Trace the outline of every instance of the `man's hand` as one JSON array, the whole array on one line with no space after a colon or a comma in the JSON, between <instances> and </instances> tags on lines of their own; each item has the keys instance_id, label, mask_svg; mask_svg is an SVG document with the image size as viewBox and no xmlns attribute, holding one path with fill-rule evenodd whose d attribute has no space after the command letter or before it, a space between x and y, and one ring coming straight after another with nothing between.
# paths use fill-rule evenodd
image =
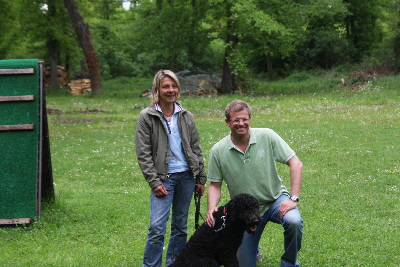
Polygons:
<instances>
[{"instance_id":1,"label":"man's hand","mask_svg":"<svg viewBox=\"0 0 400 267\"><path fill-rule=\"evenodd\" d=\"M168 192L163 184L158 186L153 190L155 196L160 197L168 195Z\"/></svg>"},{"instance_id":2,"label":"man's hand","mask_svg":"<svg viewBox=\"0 0 400 267\"><path fill-rule=\"evenodd\" d=\"M215 208L208 211L205 222L206 222L208 226L212 227L214 223L214 219L213 214L214 211L218 211L218 209L216 206Z\"/></svg>"},{"instance_id":3,"label":"man's hand","mask_svg":"<svg viewBox=\"0 0 400 267\"><path fill-rule=\"evenodd\" d=\"M289 211L293 209L297 206L297 202L293 201L289 199L290 200L286 200L282 201L279 207L279 216L281 220L285 214Z\"/></svg>"}]
</instances>

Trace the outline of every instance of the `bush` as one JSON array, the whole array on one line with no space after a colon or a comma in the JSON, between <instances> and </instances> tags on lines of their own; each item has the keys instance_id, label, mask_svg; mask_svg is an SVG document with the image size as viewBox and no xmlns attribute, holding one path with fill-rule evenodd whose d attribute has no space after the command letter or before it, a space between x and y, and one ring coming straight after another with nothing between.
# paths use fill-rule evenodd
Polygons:
<instances>
[{"instance_id":1,"label":"bush","mask_svg":"<svg viewBox=\"0 0 400 267\"><path fill-rule=\"evenodd\" d=\"M300 82L305 81L311 78L312 76L306 72L298 72L290 75L289 77L285 78L286 81L293 82Z\"/></svg>"}]
</instances>

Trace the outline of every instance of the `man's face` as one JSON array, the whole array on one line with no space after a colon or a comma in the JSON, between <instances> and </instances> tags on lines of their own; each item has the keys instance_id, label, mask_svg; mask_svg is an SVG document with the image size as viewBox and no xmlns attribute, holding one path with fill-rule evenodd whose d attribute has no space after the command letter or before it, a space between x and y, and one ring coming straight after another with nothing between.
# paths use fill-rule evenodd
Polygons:
<instances>
[{"instance_id":1,"label":"man's face","mask_svg":"<svg viewBox=\"0 0 400 267\"><path fill-rule=\"evenodd\" d=\"M225 121L227 125L231 130L231 134L237 136L237 137L241 137L245 136L249 134L250 121L250 117L247 109L244 109L244 110L236 112L231 111L230 114L230 120L226 119L225 120Z\"/></svg>"}]
</instances>

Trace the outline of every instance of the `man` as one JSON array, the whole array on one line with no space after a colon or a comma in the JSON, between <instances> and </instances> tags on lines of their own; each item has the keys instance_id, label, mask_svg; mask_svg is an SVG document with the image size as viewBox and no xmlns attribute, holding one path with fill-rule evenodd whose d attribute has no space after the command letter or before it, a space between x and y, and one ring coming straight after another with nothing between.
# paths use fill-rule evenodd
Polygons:
<instances>
[{"instance_id":1,"label":"man","mask_svg":"<svg viewBox=\"0 0 400 267\"><path fill-rule=\"evenodd\" d=\"M247 193L252 195L259 201L262 220L254 235L245 233L242 244L237 254L240 266L245 267L255 267L257 262L257 255L259 242L264 229L268 221L281 224L284 229L284 252L281 258L281 266L285 267L294 266L300 266L297 260L297 254L301 246L303 227L302 220L297 205L299 200L302 177L302 163L284 140L272 130L267 128L250 128L251 109L247 103L239 100L235 100L227 105L225 112L225 123L231 130L230 134L213 146L210 153L208 179L211 183L208 190L208 211L206 219L207 224L211 226L213 222L212 213L216 210L221 194L222 181L226 182L231 199L241 193ZM290 168L290 192L284 186L277 172L276 162L287 164Z\"/></svg>"}]
</instances>

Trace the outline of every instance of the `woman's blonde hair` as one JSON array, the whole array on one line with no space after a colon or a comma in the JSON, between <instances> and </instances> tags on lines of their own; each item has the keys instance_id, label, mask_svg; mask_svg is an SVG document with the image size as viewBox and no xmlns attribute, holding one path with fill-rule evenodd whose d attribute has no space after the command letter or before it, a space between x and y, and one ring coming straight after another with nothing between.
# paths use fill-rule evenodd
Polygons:
<instances>
[{"instance_id":1,"label":"woman's blonde hair","mask_svg":"<svg viewBox=\"0 0 400 267\"><path fill-rule=\"evenodd\" d=\"M159 102L159 94L161 85L164 78L168 77L174 80L174 81L177 85L178 89L177 100L180 96L180 92L181 92L179 81L174 72L173 72L169 70L160 70L154 77L153 81L151 99L152 103L156 104L157 103Z\"/></svg>"}]
</instances>

